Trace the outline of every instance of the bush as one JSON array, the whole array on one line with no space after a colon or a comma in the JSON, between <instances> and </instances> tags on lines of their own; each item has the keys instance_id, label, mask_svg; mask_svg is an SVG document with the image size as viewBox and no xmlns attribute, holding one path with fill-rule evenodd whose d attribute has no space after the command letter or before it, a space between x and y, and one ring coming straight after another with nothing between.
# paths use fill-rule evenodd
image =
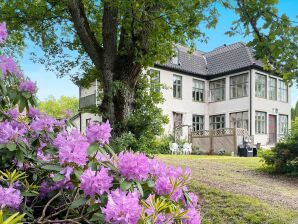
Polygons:
<instances>
[{"instance_id":1,"label":"bush","mask_svg":"<svg viewBox=\"0 0 298 224\"><path fill-rule=\"evenodd\" d=\"M294 130L292 130L292 132L281 141L278 143L276 145L272 150L262 154L261 156L267 165L272 167L274 172L279 173L286 173L292 175L298 175L298 132Z\"/></svg>"},{"instance_id":2,"label":"bush","mask_svg":"<svg viewBox=\"0 0 298 224\"><path fill-rule=\"evenodd\" d=\"M121 223L125 224L166 223L180 223L191 224L200 223L200 217L195 208L197 204L197 196L188 190L186 185L190 182L190 170L184 170L180 168L167 167L164 163L154 158L150 160L144 153L122 152L116 154L108 144L112 129L108 121L100 125L95 123L89 125L84 136L76 129L71 127L67 119L57 120L31 107L35 101L36 86L28 79L20 75L14 61L4 62L0 56L0 68L2 72L0 79L1 102L0 107L0 148L1 152L0 169L0 222L9 223L18 223L22 220L27 223ZM5 25L0 24L0 44L3 39L1 35L6 34ZM21 213L15 213L16 209ZM17 103L19 107L15 108Z\"/></svg>"}]
</instances>

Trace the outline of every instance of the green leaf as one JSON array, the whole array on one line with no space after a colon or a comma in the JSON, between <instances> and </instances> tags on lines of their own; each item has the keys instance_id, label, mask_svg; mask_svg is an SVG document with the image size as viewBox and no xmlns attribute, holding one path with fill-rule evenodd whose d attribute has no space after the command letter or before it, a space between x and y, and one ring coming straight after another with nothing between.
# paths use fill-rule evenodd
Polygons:
<instances>
[{"instance_id":1,"label":"green leaf","mask_svg":"<svg viewBox=\"0 0 298 224\"><path fill-rule=\"evenodd\" d=\"M7 143L6 146L7 147L9 151L16 151L17 149L16 148L16 144L12 143Z\"/></svg>"},{"instance_id":2,"label":"green leaf","mask_svg":"<svg viewBox=\"0 0 298 224\"><path fill-rule=\"evenodd\" d=\"M138 182L136 182L137 187L142 197L144 197L144 194L143 189L140 183Z\"/></svg>"},{"instance_id":3,"label":"green leaf","mask_svg":"<svg viewBox=\"0 0 298 224\"><path fill-rule=\"evenodd\" d=\"M25 97L24 96L20 96L19 103L19 112L23 112L25 108L27 105L27 101Z\"/></svg>"},{"instance_id":4,"label":"green leaf","mask_svg":"<svg viewBox=\"0 0 298 224\"><path fill-rule=\"evenodd\" d=\"M96 214L95 212L90 220L91 222L100 223L105 223L105 221L104 217L102 213L97 212Z\"/></svg>"},{"instance_id":5,"label":"green leaf","mask_svg":"<svg viewBox=\"0 0 298 224\"><path fill-rule=\"evenodd\" d=\"M78 198L74 201L71 203L70 208L73 209L77 208L85 204L86 204L87 201L88 200L82 197L81 197L79 198Z\"/></svg>"},{"instance_id":6,"label":"green leaf","mask_svg":"<svg viewBox=\"0 0 298 224\"><path fill-rule=\"evenodd\" d=\"M155 186L155 182L152 180L148 180L147 183L148 187L153 188Z\"/></svg>"},{"instance_id":7,"label":"green leaf","mask_svg":"<svg viewBox=\"0 0 298 224\"><path fill-rule=\"evenodd\" d=\"M88 155L92 156L96 155L95 154L98 150L98 145L96 144L91 144L88 148L87 153L88 151Z\"/></svg>"},{"instance_id":8,"label":"green leaf","mask_svg":"<svg viewBox=\"0 0 298 224\"><path fill-rule=\"evenodd\" d=\"M126 191L130 189L133 183L134 182L130 182L124 181L120 184L120 188L124 191Z\"/></svg>"},{"instance_id":9,"label":"green leaf","mask_svg":"<svg viewBox=\"0 0 298 224\"><path fill-rule=\"evenodd\" d=\"M83 172L83 170L79 168L75 168L74 171L74 175L75 173L76 178L80 179L81 176Z\"/></svg>"},{"instance_id":10,"label":"green leaf","mask_svg":"<svg viewBox=\"0 0 298 224\"><path fill-rule=\"evenodd\" d=\"M58 165L44 165L46 166L42 166L41 168L46 170L57 171L61 171L62 169L62 167Z\"/></svg>"},{"instance_id":11,"label":"green leaf","mask_svg":"<svg viewBox=\"0 0 298 224\"><path fill-rule=\"evenodd\" d=\"M25 158L24 160L24 153L20 150L19 149L16 153L16 157L18 161L23 162L24 162Z\"/></svg>"},{"instance_id":12,"label":"green leaf","mask_svg":"<svg viewBox=\"0 0 298 224\"><path fill-rule=\"evenodd\" d=\"M55 174L53 178L52 177L53 181L57 182L63 180L65 178L64 175L60 174Z\"/></svg>"},{"instance_id":13,"label":"green leaf","mask_svg":"<svg viewBox=\"0 0 298 224\"><path fill-rule=\"evenodd\" d=\"M21 195L27 197L33 196L37 196L38 194L31 192L22 192Z\"/></svg>"}]
</instances>

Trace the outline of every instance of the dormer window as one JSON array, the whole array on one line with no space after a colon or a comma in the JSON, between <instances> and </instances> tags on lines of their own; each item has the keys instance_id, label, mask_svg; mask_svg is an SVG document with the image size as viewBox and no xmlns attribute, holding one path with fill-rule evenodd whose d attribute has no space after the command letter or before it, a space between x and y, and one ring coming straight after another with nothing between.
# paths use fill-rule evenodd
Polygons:
<instances>
[{"instance_id":1,"label":"dormer window","mask_svg":"<svg viewBox=\"0 0 298 224\"><path fill-rule=\"evenodd\" d=\"M171 63L174 64L179 65L179 52L178 48L176 48L174 49L175 53L174 55L171 59Z\"/></svg>"}]
</instances>

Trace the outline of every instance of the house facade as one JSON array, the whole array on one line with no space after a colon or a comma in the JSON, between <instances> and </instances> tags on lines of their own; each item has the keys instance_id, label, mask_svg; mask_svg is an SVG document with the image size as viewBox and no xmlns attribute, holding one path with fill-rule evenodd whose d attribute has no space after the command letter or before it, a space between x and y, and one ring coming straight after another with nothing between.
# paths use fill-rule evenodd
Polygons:
<instances>
[{"instance_id":1,"label":"house facade","mask_svg":"<svg viewBox=\"0 0 298 224\"><path fill-rule=\"evenodd\" d=\"M250 135L254 137L254 142L263 145L272 145L285 135L290 126L290 90L280 77L274 75L270 75L264 71L261 61L254 59L252 50L243 43L239 42L234 44L217 48L210 52L195 51L190 53L188 48L177 46L176 51L176 56L165 64L156 64L153 68L149 68L149 71L154 73L155 76L152 82L158 82L167 88L162 88L155 91L161 91L165 100L163 104L159 105L162 109L164 114L169 117L169 122L165 127L165 134L170 134L174 132L175 127L182 125L181 135L186 137L190 127L193 131L206 130L212 130L226 128L240 128L247 129ZM80 99L86 97L90 97L89 93L96 94L96 85L93 85L93 89L84 90L80 89Z\"/></svg>"}]
</instances>

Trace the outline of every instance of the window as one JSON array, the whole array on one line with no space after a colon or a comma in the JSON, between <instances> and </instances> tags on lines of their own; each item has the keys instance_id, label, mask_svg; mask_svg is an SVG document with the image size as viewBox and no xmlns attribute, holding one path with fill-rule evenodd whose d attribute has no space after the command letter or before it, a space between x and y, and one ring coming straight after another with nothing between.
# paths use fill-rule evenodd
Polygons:
<instances>
[{"instance_id":1,"label":"window","mask_svg":"<svg viewBox=\"0 0 298 224\"><path fill-rule=\"evenodd\" d=\"M230 98L232 99L237 98L244 97L248 96L248 74L242 74L244 75L239 75L231 77L230 80Z\"/></svg>"},{"instance_id":2,"label":"window","mask_svg":"<svg viewBox=\"0 0 298 224\"><path fill-rule=\"evenodd\" d=\"M86 127L88 127L91 121L91 118L87 118L89 119L86 119Z\"/></svg>"},{"instance_id":3,"label":"window","mask_svg":"<svg viewBox=\"0 0 298 224\"><path fill-rule=\"evenodd\" d=\"M210 90L211 102L214 102L221 101L225 100L225 79L219 79L221 80L211 81L210 84Z\"/></svg>"},{"instance_id":4,"label":"window","mask_svg":"<svg viewBox=\"0 0 298 224\"><path fill-rule=\"evenodd\" d=\"M266 134L267 130L266 129L266 122L267 124L266 120L267 120L266 118L267 116L265 112L256 112L255 119L255 127L256 131L255 129L256 134Z\"/></svg>"},{"instance_id":5,"label":"window","mask_svg":"<svg viewBox=\"0 0 298 224\"><path fill-rule=\"evenodd\" d=\"M193 131L205 130L204 129L204 116L197 115L193 115L192 119L193 119L192 125L193 127Z\"/></svg>"},{"instance_id":6,"label":"window","mask_svg":"<svg viewBox=\"0 0 298 224\"><path fill-rule=\"evenodd\" d=\"M183 135L183 130L181 126L183 123L183 114L181 113L173 112L174 129L176 136L178 136L179 137Z\"/></svg>"},{"instance_id":7,"label":"window","mask_svg":"<svg viewBox=\"0 0 298 224\"><path fill-rule=\"evenodd\" d=\"M213 130L224 128L225 128L225 116L223 113L222 115L218 115L210 116L210 129Z\"/></svg>"},{"instance_id":8,"label":"window","mask_svg":"<svg viewBox=\"0 0 298 224\"><path fill-rule=\"evenodd\" d=\"M269 99L272 100L277 100L277 80L275 78L271 78L270 76L269 81Z\"/></svg>"},{"instance_id":9,"label":"window","mask_svg":"<svg viewBox=\"0 0 298 224\"><path fill-rule=\"evenodd\" d=\"M175 54L171 59L171 63L174 64L179 65L179 52L178 48L175 48L174 51L175 51L174 54Z\"/></svg>"},{"instance_id":10,"label":"window","mask_svg":"<svg viewBox=\"0 0 298 224\"><path fill-rule=\"evenodd\" d=\"M265 75L257 74L256 73L255 89L255 93L257 97L265 98L267 97L266 92L267 92L266 83L266 77Z\"/></svg>"},{"instance_id":11,"label":"window","mask_svg":"<svg viewBox=\"0 0 298 224\"><path fill-rule=\"evenodd\" d=\"M285 82L281 80L279 80L278 91L279 92L278 97L279 101L284 102L288 102L288 93L287 86Z\"/></svg>"},{"instance_id":12,"label":"window","mask_svg":"<svg viewBox=\"0 0 298 224\"><path fill-rule=\"evenodd\" d=\"M286 135L288 131L288 116L286 115L279 115L279 134L281 137Z\"/></svg>"},{"instance_id":13,"label":"window","mask_svg":"<svg viewBox=\"0 0 298 224\"><path fill-rule=\"evenodd\" d=\"M193 79L193 84L192 95L193 101L202 102L204 102L205 83L204 81L200 81L200 80Z\"/></svg>"},{"instance_id":14,"label":"window","mask_svg":"<svg viewBox=\"0 0 298 224\"><path fill-rule=\"evenodd\" d=\"M182 76L174 75L173 78L173 97L176 98L177 98L181 99L182 97Z\"/></svg>"},{"instance_id":15,"label":"window","mask_svg":"<svg viewBox=\"0 0 298 224\"><path fill-rule=\"evenodd\" d=\"M247 130L248 130L248 113L246 110L245 112L241 112L231 113L230 116L230 128L243 128Z\"/></svg>"},{"instance_id":16,"label":"window","mask_svg":"<svg viewBox=\"0 0 298 224\"><path fill-rule=\"evenodd\" d=\"M150 90L156 92L160 92L160 71L155 70L151 69L149 72L150 80Z\"/></svg>"}]
</instances>

